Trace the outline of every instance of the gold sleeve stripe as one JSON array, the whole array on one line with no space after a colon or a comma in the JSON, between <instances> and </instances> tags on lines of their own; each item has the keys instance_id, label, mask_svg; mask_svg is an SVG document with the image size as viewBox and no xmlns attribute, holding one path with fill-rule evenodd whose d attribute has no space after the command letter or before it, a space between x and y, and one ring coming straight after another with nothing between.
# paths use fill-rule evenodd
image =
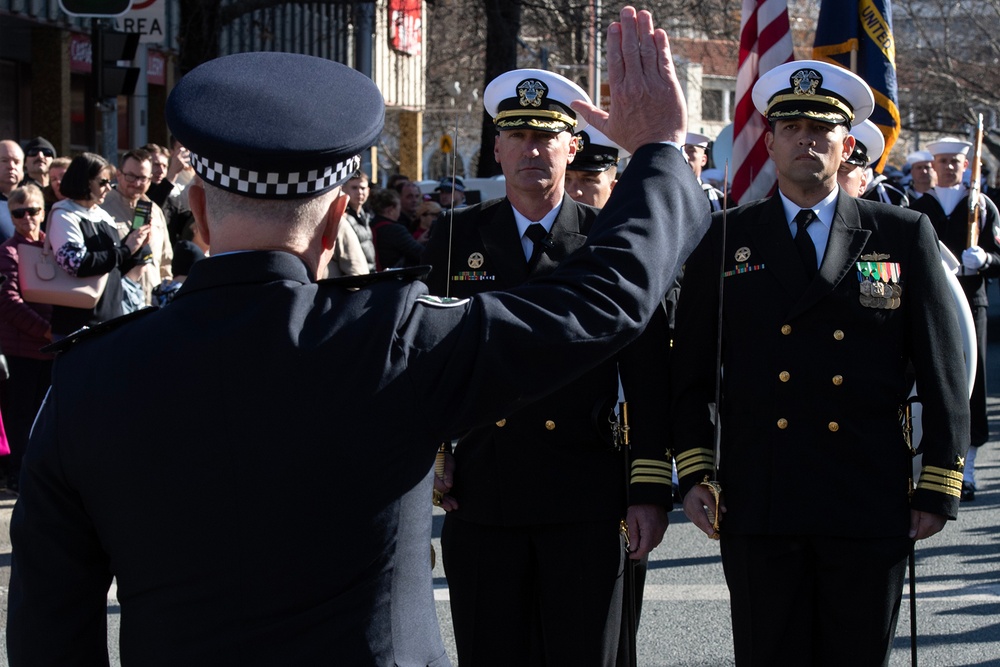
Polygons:
<instances>
[{"instance_id":1,"label":"gold sleeve stripe","mask_svg":"<svg viewBox=\"0 0 1000 667\"><path fill-rule=\"evenodd\" d=\"M707 457L714 460L714 450L707 448L696 448L682 452L675 455L675 460L679 461L683 461L692 457Z\"/></svg>"},{"instance_id":2,"label":"gold sleeve stripe","mask_svg":"<svg viewBox=\"0 0 1000 667\"><path fill-rule=\"evenodd\" d=\"M672 485L672 465L668 462L651 459L637 459L632 463L631 470L630 483L648 483Z\"/></svg>"},{"instance_id":3,"label":"gold sleeve stripe","mask_svg":"<svg viewBox=\"0 0 1000 667\"><path fill-rule=\"evenodd\" d=\"M698 449L688 451L676 457L677 468L679 477L683 477L706 469L710 469L714 467L714 452L707 449Z\"/></svg>"},{"instance_id":4,"label":"gold sleeve stripe","mask_svg":"<svg viewBox=\"0 0 1000 667\"><path fill-rule=\"evenodd\" d=\"M936 475L957 482L960 486L963 479L963 473L961 472L934 466L924 466L922 470L922 476L927 474Z\"/></svg>"},{"instance_id":5,"label":"gold sleeve stripe","mask_svg":"<svg viewBox=\"0 0 1000 667\"><path fill-rule=\"evenodd\" d=\"M666 461L651 459L635 459L630 466L633 472L638 468L649 468L660 469L671 473L672 467L670 461Z\"/></svg>"},{"instance_id":6,"label":"gold sleeve stripe","mask_svg":"<svg viewBox=\"0 0 1000 667\"><path fill-rule=\"evenodd\" d=\"M669 477L638 475L633 474L630 483L634 484L639 483L645 483L660 484L669 486L673 486Z\"/></svg>"},{"instance_id":7,"label":"gold sleeve stripe","mask_svg":"<svg viewBox=\"0 0 1000 667\"><path fill-rule=\"evenodd\" d=\"M922 472L916 488L939 493L959 498L961 497L962 477L961 473L931 466L925 466Z\"/></svg>"}]
</instances>

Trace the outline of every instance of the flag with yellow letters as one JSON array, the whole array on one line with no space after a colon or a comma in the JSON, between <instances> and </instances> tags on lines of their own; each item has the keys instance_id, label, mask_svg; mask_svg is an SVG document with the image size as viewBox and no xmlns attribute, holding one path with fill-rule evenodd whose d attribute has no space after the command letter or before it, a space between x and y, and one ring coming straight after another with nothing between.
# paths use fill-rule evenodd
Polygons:
<instances>
[{"instance_id":1,"label":"flag with yellow letters","mask_svg":"<svg viewBox=\"0 0 1000 667\"><path fill-rule=\"evenodd\" d=\"M867 82L874 93L875 109L870 118L881 130L886 142L885 150L875 169L880 172L884 167L891 149L899 135L900 129L895 61L895 45L892 29L891 0L822 0L813 50L813 58L833 63L852 70Z\"/></svg>"}]
</instances>

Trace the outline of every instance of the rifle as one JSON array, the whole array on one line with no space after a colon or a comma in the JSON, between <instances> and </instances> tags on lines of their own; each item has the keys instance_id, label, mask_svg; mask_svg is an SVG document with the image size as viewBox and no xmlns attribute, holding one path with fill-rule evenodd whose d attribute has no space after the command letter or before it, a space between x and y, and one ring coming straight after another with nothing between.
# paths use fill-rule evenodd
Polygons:
<instances>
[{"instance_id":1,"label":"rifle","mask_svg":"<svg viewBox=\"0 0 1000 667\"><path fill-rule=\"evenodd\" d=\"M983 127L983 115L978 113L976 133L971 158L970 189L968 199L968 231L966 248L971 248L978 245L980 226L979 213L980 209L981 179L981 158L984 128Z\"/></svg>"}]
</instances>

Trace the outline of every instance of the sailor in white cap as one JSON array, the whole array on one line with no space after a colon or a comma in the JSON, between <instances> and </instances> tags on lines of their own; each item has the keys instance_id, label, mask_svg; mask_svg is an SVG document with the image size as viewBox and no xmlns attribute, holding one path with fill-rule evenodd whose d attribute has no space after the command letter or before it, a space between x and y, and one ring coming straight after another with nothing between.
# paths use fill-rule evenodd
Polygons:
<instances>
[{"instance_id":1,"label":"sailor in white cap","mask_svg":"<svg viewBox=\"0 0 1000 667\"><path fill-rule=\"evenodd\" d=\"M1000 236L1000 215L994 202L987 195L980 194L978 203L971 209L977 212L978 240L975 245L969 246L970 210L970 190L961 180L968 166L971 143L956 137L947 137L927 145L926 150L933 155L933 163L937 184L912 205L912 209L925 213L930 219L940 239L962 262L958 277L973 313L979 354L976 377L970 401L971 416L971 446L965 460L962 485L962 500L967 502L975 499L975 482L974 471L976 456L980 447L989 440L989 432L986 401L987 393L985 363L987 343L988 278L1000 276L1000 248L996 239Z\"/></svg>"},{"instance_id":2,"label":"sailor in white cap","mask_svg":"<svg viewBox=\"0 0 1000 667\"><path fill-rule=\"evenodd\" d=\"M666 450L666 316L661 312L632 345L545 399L497 414L489 423L462 433L454 453L454 482L440 502L448 512L442 532L442 553L448 581L458 657L461 664L497 666L540 664L615 665L622 608L622 544L619 528L623 516L629 527L629 559L639 560L661 541L671 500L670 460ZM546 283L587 238L599 209L574 201L565 192L566 167L580 156L574 135L590 128L577 110L590 101L581 87L557 74L531 68L502 73L485 88L484 103L497 131L493 153L505 175L506 197L454 211L454 225L438 224L424 258L434 268L427 280L431 294L467 298L500 287ZM709 214L704 198L681 153L686 127L672 110L647 109L648 113L662 112L676 129L661 156L675 180L671 192L696 220ZM618 395L618 368L629 404L631 460L607 438L610 411ZM632 188L636 181L625 178L617 185L604 211L640 194ZM629 169L645 170L636 153ZM625 464L632 472L626 500ZM663 75L672 76L672 66L666 61ZM614 161L601 157L601 169Z\"/></svg>"},{"instance_id":3,"label":"sailor in white cap","mask_svg":"<svg viewBox=\"0 0 1000 667\"><path fill-rule=\"evenodd\" d=\"M684 149L689 164L698 180L702 185L713 211L721 210L724 198L723 193L709 183L702 181L702 174L709 161L708 150L711 139L703 134L688 131L685 142Z\"/></svg>"},{"instance_id":4,"label":"sailor in white cap","mask_svg":"<svg viewBox=\"0 0 1000 667\"><path fill-rule=\"evenodd\" d=\"M577 135L577 150L575 158L567 167L565 179L565 191L575 201L601 209L609 198L617 180L618 166L621 160L628 157L628 152L595 128L590 127Z\"/></svg>"},{"instance_id":5,"label":"sailor in white cap","mask_svg":"<svg viewBox=\"0 0 1000 667\"><path fill-rule=\"evenodd\" d=\"M934 156L927 150L919 150L907 154L907 165L909 169L909 177L910 181L906 189L906 193L911 203L918 199L935 186L937 181L936 173L933 167Z\"/></svg>"},{"instance_id":6,"label":"sailor in white cap","mask_svg":"<svg viewBox=\"0 0 1000 667\"><path fill-rule=\"evenodd\" d=\"M929 219L910 210L852 197L838 187L837 173L857 145L849 130L861 124L873 108L873 95L863 80L845 69L819 61L797 61L778 66L762 76L751 93L756 107L771 122L765 145L777 168L778 191L774 196L713 215L713 228L686 263L671 357L673 443L686 515L708 535L720 536L722 561L730 591L736 664L748 665L885 665L892 644L908 555L914 540L932 536L955 516L968 426L963 357L957 318ZM924 436L924 473L911 498L911 457L898 424L900 404L907 394L909 363L916 369L925 418L935 431ZM722 414L721 459L716 460L712 414ZM715 409L718 348L721 343L722 404Z\"/></svg>"},{"instance_id":7,"label":"sailor in white cap","mask_svg":"<svg viewBox=\"0 0 1000 667\"><path fill-rule=\"evenodd\" d=\"M430 297L413 269L321 281L348 200L340 188L356 172L360 154L380 138L384 120L384 97L369 77L327 59L276 52L238 53L206 62L182 77L166 102L169 129L189 147L198 177L189 187L192 213L213 254L196 264L168 309L144 311L60 340L49 392L37 418L21 472L21 494L10 521L12 552L6 630L10 665L108 664L107 593L114 577L121 606L121 654L136 664L236 666L448 664L443 652L430 659L401 655L398 633L436 626L428 553L430 474L439 443L558 389L639 336L683 260L708 225L689 203L703 200L677 149L662 144L683 137L686 109L663 31L654 31L650 15L627 8L608 32L611 115L585 105L582 112L635 153L634 170L574 253L548 276L518 289L451 301ZM184 418L162 420L150 429L148 409L119 410L108 420L108 406L134 403L130 390L138 373L150 368L190 368L158 378L158 410ZM599 451L565 450L559 477L573 478L576 457L609 457L607 446ZM403 506L416 488L425 499L411 510ZM415 592L396 596L401 574ZM574 542L576 534L547 535L541 539ZM512 474L534 478L528 463ZM584 570L567 587L595 576Z\"/></svg>"},{"instance_id":8,"label":"sailor in white cap","mask_svg":"<svg viewBox=\"0 0 1000 667\"><path fill-rule=\"evenodd\" d=\"M869 167L878 161L884 149L884 138L879 130L871 121L866 119L863 123L853 126L850 133L855 139L855 144L853 152L842 164L838 172L838 182L841 188L850 196L859 197L865 193L872 174Z\"/></svg>"},{"instance_id":9,"label":"sailor in white cap","mask_svg":"<svg viewBox=\"0 0 1000 667\"><path fill-rule=\"evenodd\" d=\"M864 185L859 196L865 199L906 207L910 204L904 192L890 183L885 175L874 171L874 166L881 158L885 148L885 139L880 129L869 118L851 128L851 135L855 137L855 150L845 163L860 166L864 175ZM844 167L843 164L837 180L843 185L842 175Z\"/></svg>"}]
</instances>

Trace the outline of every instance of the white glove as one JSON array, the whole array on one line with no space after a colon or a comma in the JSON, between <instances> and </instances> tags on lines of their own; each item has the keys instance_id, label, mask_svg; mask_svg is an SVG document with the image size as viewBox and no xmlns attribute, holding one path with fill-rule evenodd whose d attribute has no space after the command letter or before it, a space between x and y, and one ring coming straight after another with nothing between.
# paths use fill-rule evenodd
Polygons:
<instances>
[{"instance_id":1,"label":"white glove","mask_svg":"<svg viewBox=\"0 0 1000 667\"><path fill-rule=\"evenodd\" d=\"M974 246L963 251L962 256L962 263L964 267L970 270L977 271L986 265L988 261L988 255L980 246Z\"/></svg>"}]
</instances>

